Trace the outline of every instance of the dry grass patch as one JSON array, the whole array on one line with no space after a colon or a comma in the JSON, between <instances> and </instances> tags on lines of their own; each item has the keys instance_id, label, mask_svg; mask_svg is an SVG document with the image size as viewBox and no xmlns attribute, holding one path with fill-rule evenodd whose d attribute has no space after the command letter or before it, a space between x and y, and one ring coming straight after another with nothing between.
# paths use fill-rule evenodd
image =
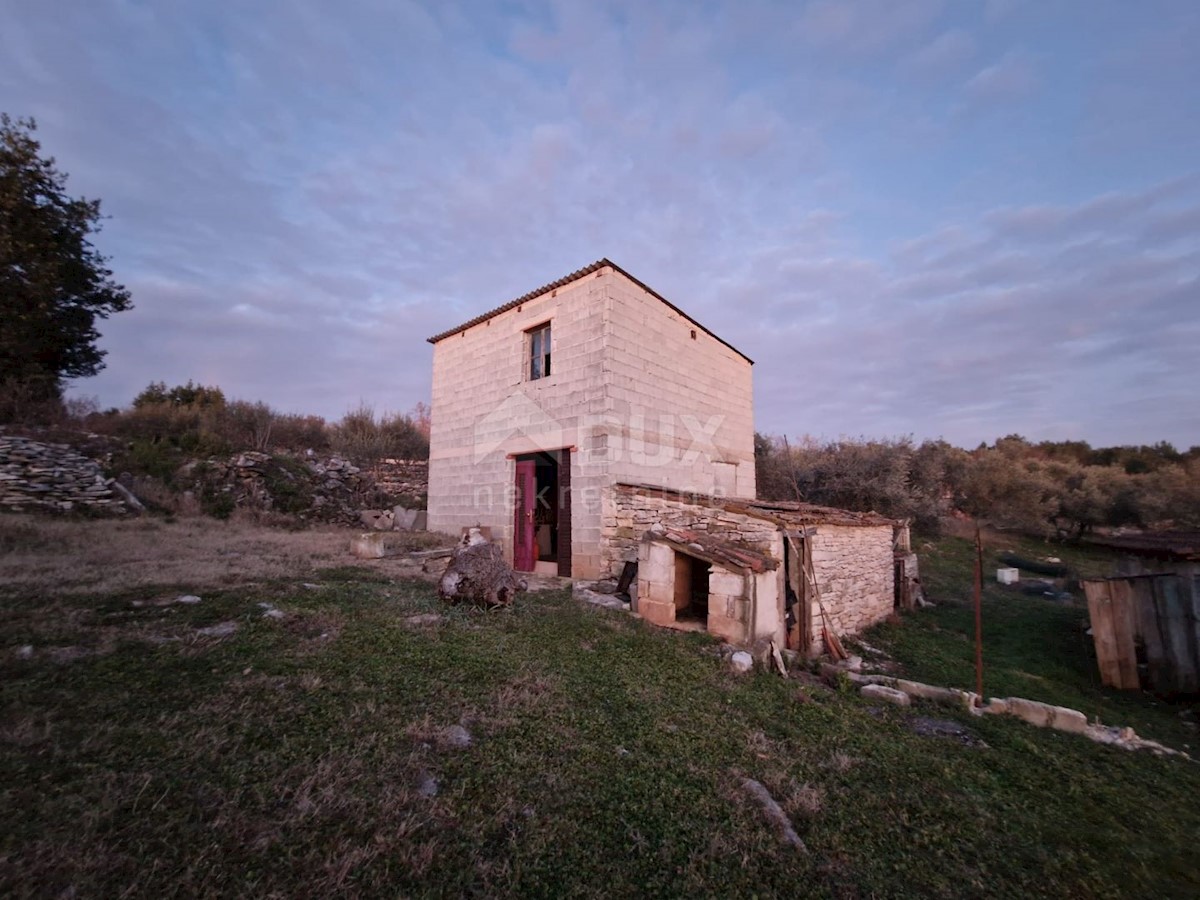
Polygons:
<instances>
[{"instance_id":1,"label":"dry grass patch","mask_svg":"<svg viewBox=\"0 0 1200 900\"><path fill-rule=\"evenodd\" d=\"M82 521L1 517L0 533L19 535L17 540L4 542L11 547L0 560L0 591L11 592L36 590L62 594L98 593L109 594L148 588L184 585L197 590L253 580L301 577L322 565L332 565L348 556L348 531L328 529L289 532L205 519L172 522L150 519L123 521L104 520Z\"/></svg>"},{"instance_id":2,"label":"dry grass patch","mask_svg":"<svg viewBox=\"0 0 1200 900\"><path fill-rule=\"evenodd\" d=\"M258 581L312 577L320 569L347 563L391 577L414 573L401 559L357 560L349 552L350 541L357 530L327 526L301 530L279 530L244 521L223 522L200 517L173 521L149 518L129 520L68 520L19 515L0 515L0 592L42 591L57 594L118 593L151 588L185 585L193 591ZM452 540L444 535L422 533L387 535L393 553L442 545Z\"/></svg>"},{"instance_id":3,"label":"dry grass patch","mask_svg":"<svg viewBox=\"0 0 1200 900\"><path fill-rule=\"evenodd\" d=\"M845 753L839 752L835 752L826 763L826 767L839 774L843 774L847 772L861 761L857 758Z\"/></svg>"}]
</instances>

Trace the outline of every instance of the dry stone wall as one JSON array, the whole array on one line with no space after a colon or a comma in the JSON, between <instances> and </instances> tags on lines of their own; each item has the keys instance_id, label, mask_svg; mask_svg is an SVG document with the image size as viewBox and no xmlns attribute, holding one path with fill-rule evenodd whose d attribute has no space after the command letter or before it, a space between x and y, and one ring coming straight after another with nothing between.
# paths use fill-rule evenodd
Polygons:
<instances>
[{"instance_id":1,"label":"dry stone wall","mask_svg":"<svg viewBox=\"0 0 1200 900\"><path fill-rule=\"evenodd\" d=\"M126 513L126 505L114 492L99 463L81 454L64 444L42 442L22 437L0 433L0 509L10 511L43 510L63 512L84 510L114 514Z\"/></svg>"},{"instance_id":2,"label":"dry stone wall","mask_svg":"<svg viewBox=\"0 0 1200 900\"><path fill-rule=\"evenodd\" d=\"M219 509L226 514L236 508L264 510L294 515L302 520L358 525L364 508L422 505L427 488L427 463L422 460L384 460L372 468L361 468L342 456L293 456L247 451L229 457L190 461L181 466L172 480L171 490L193 500L204 498L200 508ZM103 463L67 444L10 434L0 429L0 510L88 511L121 514L129 511L118 484L104 475L104 465L111 465L113 446L101 450L102 439L82 432L77 438L86 448L104 457ZM139 480L123 473L120 483L137 493Z\"/></svg>"},{"instance_id":3,"label":"dry stone wall","mask_svg":"<svg viewBox=\"0 0 1200 900\"><path fill-rule=\"evenodd\" d=\"M856 634L884 619L894 611L893 531L889 526L852 527L821 524L811 538L813 567L824 607L835 632L840 635ZM812 612L815 651L822 650L820 609L814 599Z\"/></svg>"},{"instance_id":4,"label":"dry stone wall","mask_svg":"<svg viewBox=\"0 0 1200 900\"><path fill-rule=\"evenodd\" d=\"M234 508L268 511L296 516L300 520L347 524L358 524L362 508L379 505L386 498L378 492L374 481L358 467L345 458L337 456L300 458L247 451L225 459L216 458L188 463L178 473L176 481L197 495L205 498L205 504L209 509L223 508L218 498L225 497L223 509L226 513Z\"/></svg>"},{"instance_id":5,"label":"dry stone wall","mask_svg":"<svg viewBox=\"0 0 1200 900\"><path fill-rule=\"evenodd\" d=\"M404 505L410 508L425 508L428 491L428 461L422 459L408 460L387 458L379 461L368 468L377 488L400 501Z\"/></svg>"}]
</instances>

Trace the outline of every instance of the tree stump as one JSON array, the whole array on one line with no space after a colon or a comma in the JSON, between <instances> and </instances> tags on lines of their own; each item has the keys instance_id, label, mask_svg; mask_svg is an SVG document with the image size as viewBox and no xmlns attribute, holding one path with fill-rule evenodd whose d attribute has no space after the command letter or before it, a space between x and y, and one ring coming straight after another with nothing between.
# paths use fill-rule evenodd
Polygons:
<instances>
[{"instance_id":1,"label":"tree stump","mask_svg":"<svg viewBox=\"0 0 1200 900\"><path fill-rule=\"evenodd\" d=\"M528 583L508 565L499 546L489 542L469 543L469 537L455 549L439 582L438 593L441 600L449 604L470 603L488 608L511 605L516 593L528 590Z\"/></svg>"}]
</instances>

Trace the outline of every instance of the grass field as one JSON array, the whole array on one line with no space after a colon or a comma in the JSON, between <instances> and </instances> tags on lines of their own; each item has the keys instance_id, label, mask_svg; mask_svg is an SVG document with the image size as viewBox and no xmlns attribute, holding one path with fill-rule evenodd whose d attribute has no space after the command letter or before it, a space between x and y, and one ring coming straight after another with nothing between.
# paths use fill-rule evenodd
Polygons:
<instances>
[{"instance_id":1,"label":"grass field","mask_svg":"<svg viewBox=\"0 0 1200 900\"><path fill-rule=\"evenodd\" d=\"M1200 890L1195 837L1200 826L1200 770L1195 763L1121 751L1003 718L974 719L932 707L876 708L851 692L761 673L733 676L707 636L659 631L626 614L579 605L563 591L524 595L508 612L442 611L427 582L397 579L387 565L347 566L343 535L280 537L211 523L145 528L168 559L173 540L206 547L188 566L162 566L158 576L105 566L104 532L82 522L91 560L40 585L30 571L58 572L71 526L48 541L41 523L8 517L0 522L0 890L8 896L626 896L1195 896ZM1075 703L1176 747L1191 739L1175 711L1094 687L1076 608L989 591L989 692ZM963 609L949 602L867 636L893 653L913 676L969 687ZM949 539L924 550L928 583L935 594L969 596L969 581L960 585L963 548ZM786 847L739 784L742 776L761 780L783 807L810 852ZM913 727L917 716L956 717L978 740L922 736ZM227 566L229 552L248 545L274 547L277 562ZM224 638L199 631L229 621L238 627ZM202 596L197 605L169 602L184 592Z\"/></svg>"}]
</instances>

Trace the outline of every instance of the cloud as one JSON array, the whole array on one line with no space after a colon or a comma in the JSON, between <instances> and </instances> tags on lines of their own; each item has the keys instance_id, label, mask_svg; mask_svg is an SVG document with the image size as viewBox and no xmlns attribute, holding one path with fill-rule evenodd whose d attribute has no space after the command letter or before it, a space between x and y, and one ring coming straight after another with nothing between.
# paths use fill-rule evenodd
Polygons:
<instances>
[{"instance_id":1,"label":"cloud","mask_svg":"<svg viewBox=\"0 0 1200 900\"><path fill-rule=\"evenodd\" d=\"M1187 177L1188 123L1170 125L1183 139L1173 162L1159 140L1169 127L1155 117L1101 168L1062 165L1097 136L1060 117L1039 119L1036 130L1001 116L956 116L1030 98L1063 102L1062 57L1048 51L1015 15L1004 22L1007 55L942 1L811 3L801 8L755 0L737 4L520 2L512 5L349 2L334 17L319 0L293 0L238 10L189 0L163 7L96 0L66 22L43 4L19 5L0 41L0 78L12 114L36 114L45 146L71 175L71 191L102 198L109 219L98 241L137 307L102 324L110 368L74 388L123 405L151 380L217 382L229 394L335 418L362 399L380 409L405 409L429 397L430 351L424 338L607 255L756 359L757 422L765 431L939 435L969 443L1013 431L1048 435L1076 422L1089 439L1200 441L1200 426L1175 399L1194 357L1196 265L1200 181ZM1185 109L1187 58L1176 49L1152 80L1164 108ZM1135 87L1125 60L1104 77ZM1090 32L1079 41L1099 61L1102 38Z\"/></svg>"},{"instance_id":2,"label":"cloud","mask_svg":"<svg viewBox=\"0 0 1200 900\"><path fill-rule=\"evenodd\" d=\"M1027 0L986 0L984 7L984 19L990 24L996 24L1008 18L1021 7L1027 4Z\"/></svg>"},{"instance_id":3,"label":"cloud","mask_svg":"<svg viewBox=\"0 0 1200 900\"><path fill-rule=\"evenodd\" d=\"M974 38L965 30L956 28L944 31L931 41L906 56L900 63L900 70L904 73L917 78L934 78L959 70L975 56L977 48Z\"/></svg>"},{"instance_id":4,"label":"cloud","mask_svg":"<svg viewBox=\"0 0 1200 900\"><path fill-rule=\"evenodd\" d=\"M827 252L803 265L792 259L785 284L762 274L763 291L749 289L747 295L786 291L793 301L771 304L772 309L807 308L809 296L822 296L838 315L773 319L773 327L753 333L761 405L760 428L798 432L795 417L777 411L804 405L804 431L825 436L916 432L919 437L943 435L966 446L1015 429L1036 438L1070 436L1060 424L1071 421L1074 433L1102 443L1129 440L1129 424L1183 444L1195 441L1200 411L1178 403L1180 373L1186 371L1195 346L1178 337L1200 331L1200 229L1182 232L1172 250L1163 249L1158 236L1165 222L1183 225L1200 213L1200 192L1162 185L1059 207L1008 207L986 212L976 222L959 224L897 244L889 264L860 268L854 280L843 276L866 261ZM747 271L766 269L767 261L753 260Z\"/></svg>"},{"instance_id":5,"label":"cloud","mask_svg":"<svg viewBox=\"0 0 1200 900\"><path fill-rule=\"evenodd\" d=\"M803 38L816 46L856 53L872 54L906 42L923 33L938 17L944 6L943 0L812 0L805 7L798 20L798 30Z\"/></svg>"},{"instance_id":6,"label":"cloud","mask_svg":"<svg viewBox=\"0 0 1200 900\"><path fill-rule=\"evenodd\" d=\"M1038 78L1036 68L1030 58L1018 52L1009 52L996 63L981 69L964 84L964 93L970 102L977 107L1009 103L1023 99L1033 93L1038 86Z\"/></svg>"}]
</instances>

